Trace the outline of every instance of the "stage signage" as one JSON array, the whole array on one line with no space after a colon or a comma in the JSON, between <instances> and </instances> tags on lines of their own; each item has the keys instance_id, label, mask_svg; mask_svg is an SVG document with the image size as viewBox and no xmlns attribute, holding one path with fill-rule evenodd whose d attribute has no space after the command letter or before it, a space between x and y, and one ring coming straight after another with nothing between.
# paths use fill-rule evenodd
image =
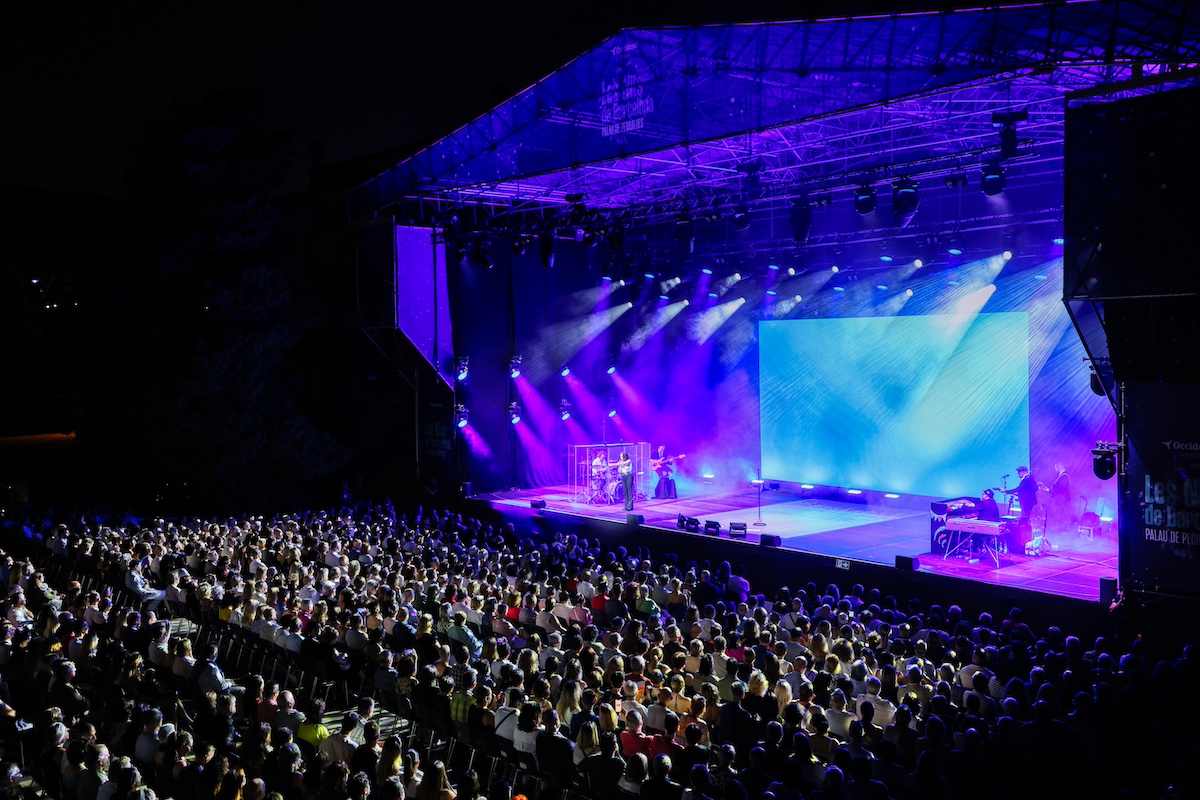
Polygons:
<instances>
[{"instance_id":1,"label":"stage signage","mask_svg":"<svg viewBox=\"0 0 1200 800\"><path fill-rule=\"evenodd\" d=\"M1194 385L1126 384L1127 428L1129 451L1119 521L1121 536L1122 584L1127 588L1175 595L1200 596L1200 468L1200 421L1194 412L1200 405L1200 387Z\"/></svg>"},{"instance_id":2,"label":"stage signage","mask_svg":"<svg viewBox=\"0 0 1200 800\"><path fill-rule=\"evenodd\" d=\"M602 78L599 105L602 137L608 138L621 134L640 131L644 126L646 116L655 111L655 98L647 93L646 86L650 79L649 70L634 63L629 63L613 78Z\"/></svg>"}]
</instances>

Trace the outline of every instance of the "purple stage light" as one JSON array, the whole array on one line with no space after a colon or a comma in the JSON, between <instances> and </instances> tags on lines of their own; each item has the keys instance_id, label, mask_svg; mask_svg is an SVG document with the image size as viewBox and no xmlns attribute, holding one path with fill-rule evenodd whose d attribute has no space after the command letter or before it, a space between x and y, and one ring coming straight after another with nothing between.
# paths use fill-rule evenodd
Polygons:
<instances>
[{"instance_id":1,"label":"purple stage light","mask_svg":"<svg viewBox=\"0 0 1200 800\"><path fill-rule=\"evenodd\" d=\"M609 411L607 417L612 418L616 417L617 413L618 412L614 409L613 409Z\"/></svg>"},{"instance_id":2,"label":"purple stage light","mask_svg":"<svg viewBox=\"0 0 1200 800\"><path fill-rule=\"evenodd\" d=\"M710 268L706 267L701 270L702 274L707 275L705 276L710 276L713 274L713 270Z\"/></svg>"},{"instance_id":3,"label":"purple stage light","mask_svg":"<svg viewBox=\"0 0 1200 800\"><path fill-rule=\"evenodd\" d=\"M772 289L770 289L766 291L766 295L769 296L773 297L777 295L777 294L776 290Z\"/></svg>"},{"instance_id":4,"label":"purple stage light","mask_svg":"<svg viewBox=\"0 0 1200 800\"><path fill-rule=\"evenodd\" d=\"M616 371L616 367L617 366L614 365L607 367L606 374L611 375L613 375Z\"/></svg>"},{"instance_id":5,"label":"purple stage light","mask_svg":"<svg viewBox=\"0 0 1200 800\"><path fill-rule=\"evenodd\" d=\"M780 269L779 265L775 264L768 264L768 269L772 271L777 271Z\"/></svg>"},{"instance_id":6,"label":"purple stage light","mask_svg":"<svg viewBox=\"0 0 1200 800\"><path fill-rule=\"evenodd\" d=\"M1065 238L1060 236L1053 238L1052 243L1057 246L1063 246L1065 243Z\"/></svg>"},{"instance_id":7,"label":"purple stage light","mask_svg":"<svg viewBox=\"0 0 1200 800\"><path fill-rule=\"evenodd\" d=\"M718 294L715 292L709 292L708 295L709 298L713 298L714 299L718 297Z\"/></svg>"},{"instance_id":8,"label":"purple stage light","mask_svg":"<svg viewBox=\"0 0 1200 800\"><path fill-rule=\"evenodd\" d=\"M571 374L571 370L568 366L564 365L560 371L560 376L565 378Z\"/></svg>"}]
</instances>

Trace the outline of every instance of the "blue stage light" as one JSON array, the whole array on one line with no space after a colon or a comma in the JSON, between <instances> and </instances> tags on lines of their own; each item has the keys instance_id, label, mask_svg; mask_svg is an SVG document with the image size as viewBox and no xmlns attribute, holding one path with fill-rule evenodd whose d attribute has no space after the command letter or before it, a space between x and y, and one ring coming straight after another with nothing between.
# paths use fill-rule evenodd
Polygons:
<instances>
[{"instance_id":1,"label":"blue stage light","mask_svg":"<svg viewBox=\"0 0 1200 800\"><path fill-rule=\"evenodd\" d=\"M613 366L609 366L606 371L606 374L611 375L613 375L617 370L616 366L614 364Z\"/></svg>"},{"instance_id":2,"label":"blue stage light","mask_svg":"<svg viewBox=\"0 0 1200 800\"><path fill-rule=\"evenodd\" d=\"M615 409L608 411L608 416L609 418L613 418L616 416L617 412Z\"/></svg>"},{"instance_id":3,"label":"blue stage light","mask_svg":"<svg viewBox=\"0 0 1200 800\"><path fill-rule=\"evenodd\" d=\"M1058 236L1060 237L1055 237L1052 241L1053 245L1062 246L1066 243L1064 237Z\"/></svg>"},{"instance_id":4,"label":"blue stage light","mask_svg":"<svg viewBox=\"0 0 1200 800\"><path fill-rule=\"evenodd\" d=\"M880 256L880 261L887 263L891 263L893 260L893 256L885 254Z\"/></svg>"},{"instance_id":5,"label":"blue stage light","mask_svg":"<svg viewBox=\"0 0 1200 800\"><path fill-rule=\"evenodd\" d=\"M571 373L569 366L564 365L560 371L560 376L565 378L569 376Z\"/></svg>"},{"instance_id":6,"label":"blue stage light","mask_svg":"<svg viewBox=\"0 0 1200 800\"><path fill-rule=\"evenodd\" d=\"M702 274L709 276L713 275L713 270L710 268L705 267L701 269Z\"/></svg>"},{"instance_id":7,"label":"blue stage light","mask_svg":"<svg viewBox=\"0 0 1200 800\"><path fill-rule=\"evenodd\" d=\"M963 249L956 247L952 247L948 249L948 253L953 256L961 256L963 253Z\"/></svg>"}]
</instances>

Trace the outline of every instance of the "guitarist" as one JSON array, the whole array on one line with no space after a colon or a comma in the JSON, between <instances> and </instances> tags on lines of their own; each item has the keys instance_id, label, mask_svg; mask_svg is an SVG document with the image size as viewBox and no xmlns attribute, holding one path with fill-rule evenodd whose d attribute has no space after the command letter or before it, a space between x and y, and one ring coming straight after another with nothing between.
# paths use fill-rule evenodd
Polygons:
<instances>
[{"instance_id":1,"label":"guitarist","mask_svg":"<svg viewBox=\"0 0 1200 800\"><path fill-rule=\"evenodd\" d=\"M675 483L672 477L674 470L672 466L676 460L685 456L665 457L665 446L659 445L657 452L658 457L651 460L651 468L657 473L659 480L655 488L654 499L673 499L677 498Z\"/></svg>"},{"instance_id":2,"label":"guitarist","mask_svg":"<svg viewBox=\"0 0 1200 800\"><path fill-rule=\"evenodd\" d=\"M1020 505L1020 516L1016 527L1021 546L1032 539L1032 518L1033 510L1037 503L1038 485L1027 466L1020 466L1016 471L1020 482L1014 490L1003 490L1009 494L1016 494ZM1010 545L1010 551L1012 551L1011 545L1017 543L1013 541Z\"/></svg>"}]
</instances>

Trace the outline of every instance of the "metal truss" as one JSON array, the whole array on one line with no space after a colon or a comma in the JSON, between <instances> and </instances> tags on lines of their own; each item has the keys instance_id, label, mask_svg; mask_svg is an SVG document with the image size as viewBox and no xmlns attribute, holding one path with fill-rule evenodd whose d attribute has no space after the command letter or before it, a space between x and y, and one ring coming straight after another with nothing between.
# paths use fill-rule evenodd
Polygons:
<instances>
[{"instance_id":1,"label":"metal truss","mask_svg":"<svg viewBox=\"0 0 1200 800\"><path fill-rule=\"evenodd\" d=\"M1200 28L1194 2L1110 0L1103 2L1061 2L987 9L830 20L622 31L537 84L355 190L348 200L353 220L399 207L447 210L483 205L485 216L508 215L523 221L550 216L586 197L586 207L616 213L633 209L730 208L900 177L924 180L922 191L936 191L939 176L972 169L1001 155L993 114L1026 111L1029 119L1019 124L1017 164L1031 181L1060 175L1065 98L1097 88L1154 91L1194 78L1200 59Z\"/></svg>"}]
</instances>

